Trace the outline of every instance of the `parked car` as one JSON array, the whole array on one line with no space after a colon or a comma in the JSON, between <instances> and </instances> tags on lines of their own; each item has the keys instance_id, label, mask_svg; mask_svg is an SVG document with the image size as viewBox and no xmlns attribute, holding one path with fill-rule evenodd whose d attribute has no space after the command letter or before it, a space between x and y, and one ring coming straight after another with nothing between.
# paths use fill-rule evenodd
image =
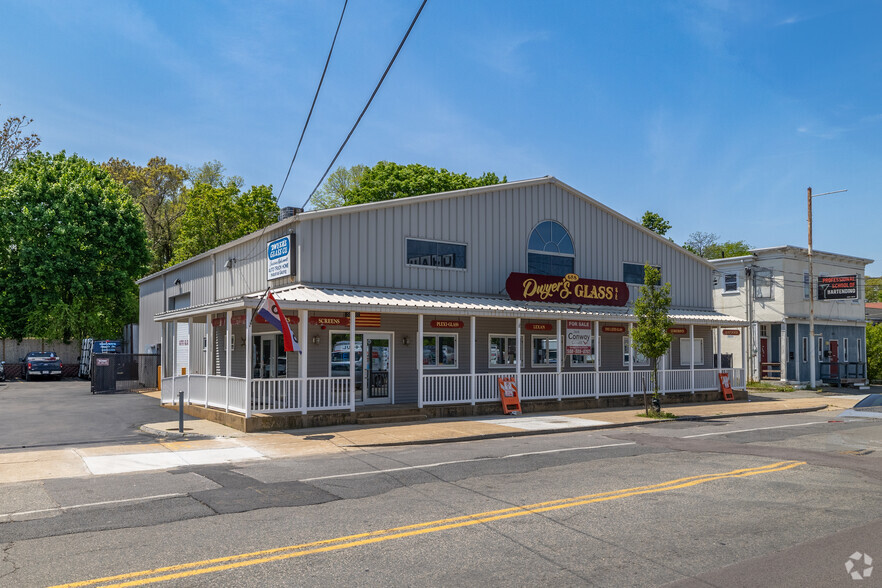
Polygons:
<instances>
[{"instance_id":1,"label":"parked car","mask_svg":"<svg viewBox=\"0 0 882 588\"><path fill-rule=\"evenodd\" d=\"M23 378L27 381L33 376L43 376L56 377L59 381L62 376L62 370L63 366L60 360L54 352L30 352L23 358L21 358L21 373Z\"/></svg>"}]
</instances>

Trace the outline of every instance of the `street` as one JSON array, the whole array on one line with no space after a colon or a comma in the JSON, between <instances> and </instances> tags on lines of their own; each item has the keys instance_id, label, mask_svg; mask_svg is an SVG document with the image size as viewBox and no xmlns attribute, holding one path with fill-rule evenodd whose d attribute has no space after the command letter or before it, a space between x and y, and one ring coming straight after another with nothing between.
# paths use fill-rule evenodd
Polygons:
<instances>
[{"instance_id":1,"label":"street","mask_svg":"<svg viewBox=\"0 0 882 588\"><path fill-rule=\"evenodd\" d=\"M882 473L880 421L840 422L829 412L747 417L501 439L388 448L353 448L339 454L179 468L165 471L59 479L0 485L1 514L17 513L0 526L3 548L0 576L3 585L243 585L598 585L602 586L705 585L847 586L854 582L844 566L855 552L882 558L882 502L877 494ZM859 585L879 585L882 574L875 574Z\"/></svg>"}]
</instances>

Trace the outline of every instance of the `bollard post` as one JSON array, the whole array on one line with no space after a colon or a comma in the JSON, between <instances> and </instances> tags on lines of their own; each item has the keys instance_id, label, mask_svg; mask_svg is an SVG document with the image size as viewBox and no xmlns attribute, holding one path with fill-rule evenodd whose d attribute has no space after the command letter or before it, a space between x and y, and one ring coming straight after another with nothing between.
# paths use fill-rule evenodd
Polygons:
<instances>
[{"instance_id":1,"label":"bollard post","mask_svg":"<svg viewBox=\"0 0 882 588\"><path fill-rule=\"evenodd\" d=\"M179 394L179 433L184 433L184 409L183 405L184 397L184 393L182 390Z\"/></svg>"}]
</instances>

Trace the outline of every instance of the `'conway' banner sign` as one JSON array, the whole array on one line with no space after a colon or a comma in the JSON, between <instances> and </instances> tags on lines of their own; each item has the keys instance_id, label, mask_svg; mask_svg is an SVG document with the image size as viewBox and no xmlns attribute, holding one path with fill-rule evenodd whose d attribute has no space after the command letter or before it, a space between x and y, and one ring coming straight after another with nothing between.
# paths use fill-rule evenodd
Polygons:
<instances>
[{"instance_id":1,"label":"'conway' banner sign","mask_svg":"<svg viewBox=\"0 0 882 588\"><path fill-rule=\"evenodd\" d=\"M627 285L623 282L582 279L576 274L569 274L565 277L515 273L511 273L506 282L506 291L512 300L532 301L592 305L624 306L628 303L629 293Z\"/></svg>"}]
</instances>

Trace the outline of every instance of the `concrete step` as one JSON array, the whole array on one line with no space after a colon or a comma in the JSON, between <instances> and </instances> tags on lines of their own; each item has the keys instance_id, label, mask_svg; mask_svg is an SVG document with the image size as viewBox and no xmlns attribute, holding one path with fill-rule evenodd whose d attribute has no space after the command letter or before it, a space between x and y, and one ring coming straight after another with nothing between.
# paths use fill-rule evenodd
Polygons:
<instances>
[{"instance_id":1,"label":"concrete step","mask_svg":"<svg viewBox=\"0 0 882 588\"><path fill-rule=\"evenodd\" d=\"M427 415L423 414L414 414L394 415L381 416L365 417L358 416L356 422L360 425L387 424L409 422L419 422L427 420Z\"/></svg>"}]
</instances>

